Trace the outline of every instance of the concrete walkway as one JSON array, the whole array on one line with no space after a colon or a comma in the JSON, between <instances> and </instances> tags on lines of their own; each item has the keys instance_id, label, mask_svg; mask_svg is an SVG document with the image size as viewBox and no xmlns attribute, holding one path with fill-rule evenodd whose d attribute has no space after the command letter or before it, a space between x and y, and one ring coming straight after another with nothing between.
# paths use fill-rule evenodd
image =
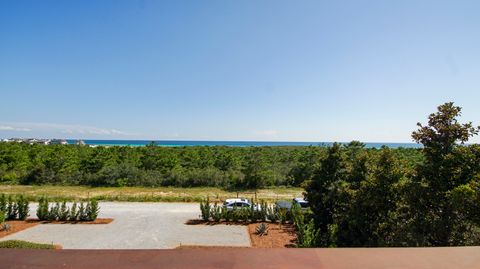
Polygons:
<instances>
[{"instance_id":1,"label":"concrete walkway","mask_svg":"<svg viewBox=\"0 0 480 269\"><path fill-rule=\"evenodd\" d=\"M205 225L185 225L186 220L199 218L200 211L198 204L190 203L133 203L107 202L100 203L101 211L100 218L114 218L113 223L102 225L74 224L41 224L3 238L2 240L16 239L41 243L51 243L60 245L65 249L165 249L174 248L180 245L231 246L250 246L250 240L246 227L242 226L220 225L209 226ZM32 205L30 215L35 217L36 205Z\"/></svg>"}]
</instances>

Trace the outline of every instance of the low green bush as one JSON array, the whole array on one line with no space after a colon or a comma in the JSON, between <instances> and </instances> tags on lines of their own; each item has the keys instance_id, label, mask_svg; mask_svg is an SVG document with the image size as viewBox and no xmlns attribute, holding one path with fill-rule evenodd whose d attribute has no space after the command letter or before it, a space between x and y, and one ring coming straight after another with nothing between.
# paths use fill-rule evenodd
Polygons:
<instances>
[{"instance_id":1,"label":"low green bush","mask_svg":"<svg viewBox=\"0 0 480 269\"><path fill-rule=\"evenodd\" d=\"M93 199L87 203L87 204L85 212L87 220L90 221L94 221L97 217L99 212L99 208L97 200Z\"/></svg>"},{"instance_id":2,"label":"low green bush","mask_svg":"<svg viewBox=\"0 0 480 269\"><path fill-rule=\"evenodd\" d=\"M58 220L63 221L64 221L68 220L69 214L69 208L67 206L66 201L63 201L60 207L58 215Z\"/></svg>"},{"instance_id":3,"label":"low green bush","mask_svg":"<svg viewBox=\"0 0 480 269\"><path fill-rule=\"evenodd\" d=\"M29 215L29 203L27 199L22 195L21 194L17 201L17 205L18 217L19 220L25 220Z\"/></svg>"},{"instance_id":4,"label":"low green bush","mask_svg":"<svg viewBox=\"0 0 480 269\"><path fill-rule=\"evenodd\" d=\"M42 244L30 242L19 240L7 240L5 241L0 241L0 248L4 248L23 249L54 249L54 246L51 244Z\"/></svg>"},{"instance_id":5,"label":"low green bush","mask_svg":"<svg viewBox=\"0 0 480 269\"><path fill-rule=\"evenodd\" d=\"M74 202L71 207L69 211L69 213L68 220L73 221L77 221L79 216L79 211L77 209L77 204L78 203Z\"/></svg>"},{"instance_id":6,"label":"low green bush","mask_svg":"<svg viewBox=\"0 0 480 269\"><path fill-rule=\"evenodd\" d=\"M37 218L40 220L46 220L48 219L49 211L49 203L47 199L48 198L43 197L41 198L40 198L37 210Z\"/></svg>"}]
</instances>

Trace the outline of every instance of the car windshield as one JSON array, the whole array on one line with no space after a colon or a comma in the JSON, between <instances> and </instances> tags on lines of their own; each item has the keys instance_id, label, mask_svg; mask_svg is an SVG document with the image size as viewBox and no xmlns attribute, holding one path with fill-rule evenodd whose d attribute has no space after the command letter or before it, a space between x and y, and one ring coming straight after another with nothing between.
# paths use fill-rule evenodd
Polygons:
<instances>
[{"instance_id":1,"label":"car windshield","mask_svg":"<svg viewBox=\"0 0 480 269\"><path fill-rule=\"evenodd\" d=\"M308 202L301 202L299 203L302 208L306 208L310 206L309 205Z\"/></svg>"}]
</instances>

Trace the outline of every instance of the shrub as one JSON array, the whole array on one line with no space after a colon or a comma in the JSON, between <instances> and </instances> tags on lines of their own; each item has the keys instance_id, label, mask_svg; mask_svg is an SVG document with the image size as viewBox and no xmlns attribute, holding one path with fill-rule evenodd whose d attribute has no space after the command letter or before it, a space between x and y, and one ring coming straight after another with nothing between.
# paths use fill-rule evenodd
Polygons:
<instances>
[{"instance_id":1,"label":"shrub","mask_svg":"<svg viewBox=\"0 0 480 269\"><path fill-rule=\"evenodd\" d=\"M98 201L94 199L91 199L87 204L85 211L86 217L88 221L93 221L97 218L99 211Z\"/></svg>"},{"instance_id":2,"label":"shrub","mask_svg":"<svg viewBox=\"0 0 480 269\"><path fill-rule=\"evenodd\" d=\"M7 215L7 219L9 220L13 220L17 218L18 211L17 206L17 205L11 196L8 197L7 210L6 210Z\"/></svg>"},{"instance_id":3,"label":"shrub","mask_svg":"<svg viewBox=\"0 0 480 269\"><path fill-rule=\"evenodd\" d=\"M0 224L4 223L6 219L5 212L4 211L0 211Z\"/></svg>"},{"instance_id":4,"label":"shrub","mask_svg":"<svg viewBox=\"0 0 480 269\"><path fill-rule=\"evenodd\" d=\"M54 246L50 244L41 244L35 243L19 240L8 240L4 241L0 241L0 248L6 248L25 249L54 249Z\"/></svg>"},{"instance_id":5,"label":"shrub","mask_svg":"<svg viewBox=\"0 0 480 269\"><path fill-rule=\"evenodd\" d=\"M271 221L273 223L277 222L279 218L278 214L275 209L274 206L270 206L267 208L267 212L266 215L267 219Z\"/></svg>"},{"instance_id":6,"label":"shrub","mask_svg":"<svg viewBox=\"0 0 480 269\"><path fill-rule=\"evenodd\" d=\"M77 221L79 216L78 217L79 213L77 210L77 204L78 203L74 202L71 207L69 213L68 220L73 221Z\"/></svg>"},{"instance_id":7,"label":"shrub","mask_svg":"<svg viewBox=\"0 0 480 269\"><path fill-rule=\"evenodd\" d=\"M58 215L58 219L61 221L65 221L68 220L69 214L70 213L68 208L66 204L66 201L63 201L60 207Z\"/></svg>"},{"instance_id":8,"label":"shrub","mask_svg":"<svg viewBox=\"0 0 480 269\"><path fill-rule=\"evenodd\" d=\"M255 233L260 236L263 236L268 234L268 225L264 223L259 224L256 228L256 229Z\"/></svg>"},{"instance_id":9,"label":"shrub","mask_svg":"<svg viewBox=\"0 0 480 269\"><path fill-rule=\"evenodd\" d=\"M296 224L297 234L297 247L304 248L313 247L317 246L317 244L320 234L320 229L316 229L313 218L312 218L308 224L306 224L300 223Z\"/></svg>"},{"instance_id":10,"label":"shrub","mask_svg":"<svg viewBox=\"0 0 480 269\"><path fill-rule=\"evenodd\" d=\"M5 213L7 209L7 199L5 195L6 194L2 194L0 197L0 211L3 211Z\"/></svg>"},{"instance_id":11,"label":"shrub","mask_svg":"<svg viewBox=\"0 0 480 269\"><path fill-rule=\"evenodd\" d=\"M220 222L222 218L222 207L217 205L217 203L215 203L211 210L210 215L215 222Z\"/></svg>"},{"instance_id":12,"label":"shrub","mask_svg":"<svg viewBox=\"0 0 480 269\"><path fill-rule=\"evenodd\" d=\"M48 219L49 211L49 203L47 199L48 198L43 197L41 198L40 198L37 210L37 216L39 220L46 220Z\"/></svg>"},{"instance_id":13,"label":"shrub","mask_svg":"<svg viewBox=\"0 0 480 269\"><path fill-rule=\"evenodd\" d=\"M200 202L200 204L201 216L204 221L208 221L210 218L211 205L210 204L208 196L207 199L204 201Z\"/></svg>"},{"instance_id":14,"label":"shrub","mask_svg":"<svg viewBox=\"0 0 480 269\"><path fill-rule=\"evenodd\" d=\"M88 216L86 212L86 210L82 201L80 204L78 215L78 219L81 221L86 221L88 220Z\"/></svg>"},{"instance_id":15,"label":"shrub","mask_svg":"<svg viewBox=\"0 0 480 269\"><path fill-rule=\"evenodd\" d=\"M260 208L256 208L260 210L258 212L259 214L259 219L262 221L266 221L267 217L267 210L268 206L266 202L262 200L259 205Z\"/></svg>"},{"instance_id":16,"label":"shrub","mask_svg":"<svg viewBox=\"0 0 480 269\"><path fill-rule=\"evenodd\" d=\"M52 221L53 221L57 220L59 216L59 212L60 206L59 202L56 202L54 206L52 206L48 212L47 220ZM48 202L47 205L48 207Z\"/></svg>"},{"instance_id":17,"label":"shrub","mask_svg":"<svg viewBox=\"0 0 480 269\"><path fill-rule=\"evenodd\" d=\"M18 199L17 201L18 219L23 220L25 220L29 215L29 204L28 200L24 198L25 197L21 195Z\"/></svg>"}]
</instances>

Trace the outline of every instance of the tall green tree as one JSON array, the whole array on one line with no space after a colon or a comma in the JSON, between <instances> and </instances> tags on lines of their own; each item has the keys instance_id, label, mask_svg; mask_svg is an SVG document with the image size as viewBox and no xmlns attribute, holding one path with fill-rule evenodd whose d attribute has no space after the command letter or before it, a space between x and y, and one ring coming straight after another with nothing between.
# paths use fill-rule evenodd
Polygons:
<instances>
[{"instance_id":1,"label":"tall green tree","mask_svg":"<svg viewBox=\"0 0 480 269\"><path fill-rule=\"evenodd\" d=\"M478 134L480 127L474 127L472 123L460 123L457 118L461 116L461 108L451 103L446 103L438 107L437 113L430 114L427 125L417 124L419 129L411 134L415 142L423 144L423 150L425 161L416 168L416 175L413 179L411 190L408 197L411 213L412 232L418 240L417 244L424 245L446 246L455 244L459 232L457 228L459 219L452 199L456 199L454 193L464 192L465 188L469 188L473 191L468 185L473 179L473 175L478 172L478 162L475 167L467 167L464 158L467 148L463 145L473 136Z\"/></svg>"},{"instance_id":2,"label":"tall green tree","mask_svg":"<svg viewBox=\"0 0 480 269\"><path fill-rule=\"evenodd\" d=\"M313 178L307 185L305 189L305 196L309 202L314 215L314 218L317 229L321 229L317 244L321 246L333 246L336 242L336 230L334 221L338 203L343 200L339 198L345 185L348 175L340 144L334 143L327 151L327 157L320 162L320 166Z\"/></svg>"}]
</instances>

